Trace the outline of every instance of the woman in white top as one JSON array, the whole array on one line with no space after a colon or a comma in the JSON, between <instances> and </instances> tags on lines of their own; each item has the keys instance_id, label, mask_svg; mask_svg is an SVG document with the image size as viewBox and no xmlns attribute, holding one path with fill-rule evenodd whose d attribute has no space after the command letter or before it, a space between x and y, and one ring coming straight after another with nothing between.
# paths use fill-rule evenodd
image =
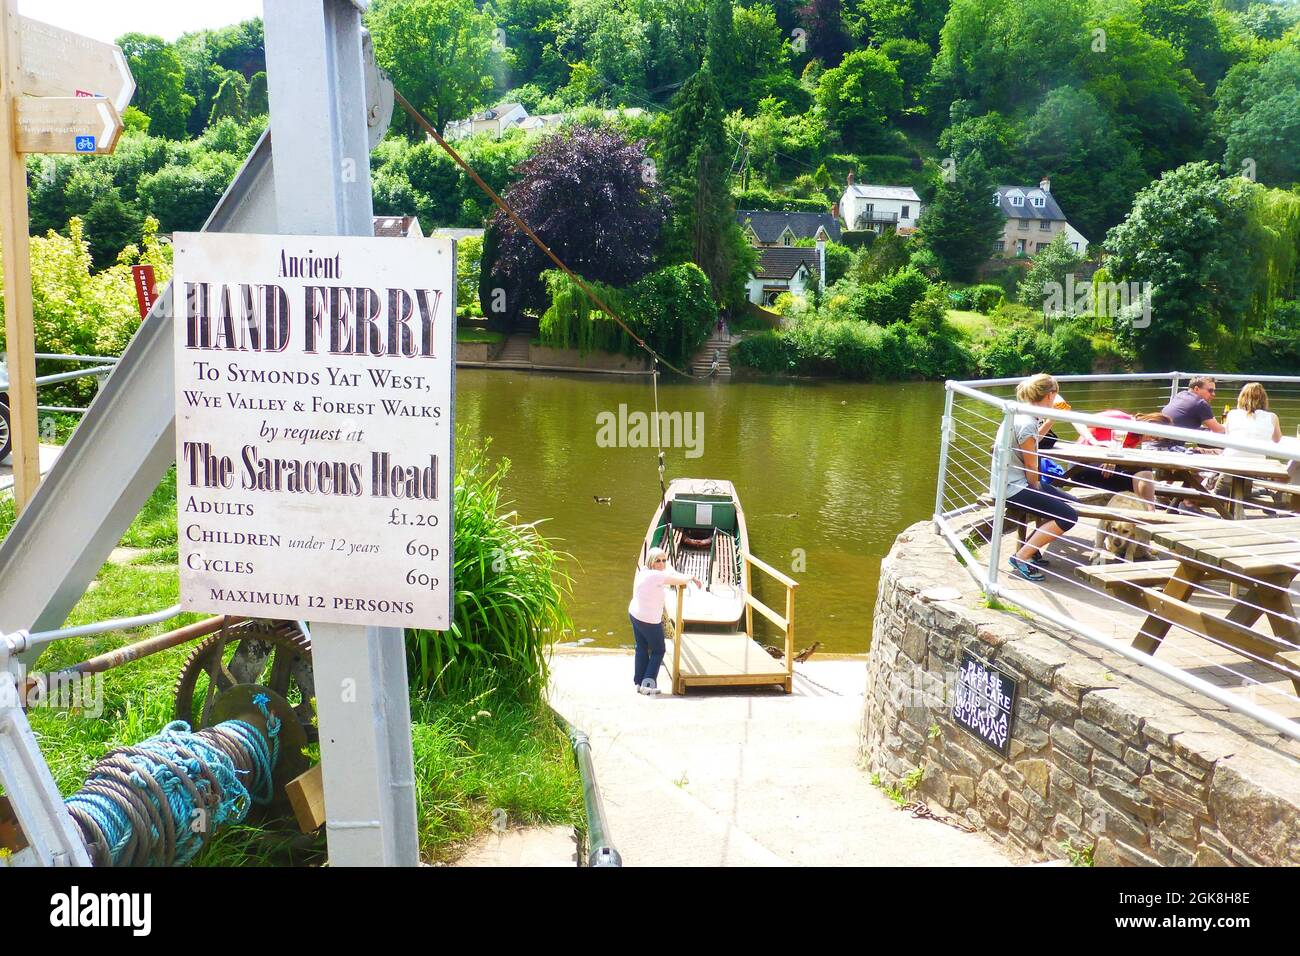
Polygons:
<instances>
[{"instance_id":1,"label":"woman in white top","mask_svg":"<svg viewBox=\"0 0 1300 956\"><path fill-rule=\"evenodd\" d=\"M691 583L697 588L702 586L699 579L678 573L669 566L667 551L656 547L647 551L646 566L638 569L634 581L633 593L628 610L634 633L636 648L634 658L634 683L640 693L651 695L658 694L657 678L665 653L665 637L663 629L663 621L665 598L664 587Z\"/></svg>"},{"instance_id":2,"label":"woman in white top","mask_svg":"<svg viewBox=\"0 0 1300 956\"><path fill-rule=\"evenodd\" d=\"M1263 444L1280 442L1282 437L1279 417L1268 409L1269 400L1266 391L1261 383L1251 382L1243 386L1238 395L1237 408L1230 410L1225 417L1226 434L1230 437L1255 441ZM1221 473L1216 480L1214 490L1216 494L1227 496L1231 489L1231 476ZM1224 457L1239 457L1264 458L1262 454L1232 449L1223 449Z\"/></svg>"}]
</instances>

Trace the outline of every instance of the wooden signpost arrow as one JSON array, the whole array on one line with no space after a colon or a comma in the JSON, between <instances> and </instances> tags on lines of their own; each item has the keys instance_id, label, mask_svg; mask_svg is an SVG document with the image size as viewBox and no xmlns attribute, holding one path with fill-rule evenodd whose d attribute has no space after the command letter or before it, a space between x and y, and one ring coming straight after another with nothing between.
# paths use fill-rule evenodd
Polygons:
<instances>
[{"instance_id":1,"label":"wooden signpost arrow","mask_svg":"<svg viewBox=\"0 0 1300 956\"><path fill-rule=\"evenodd\" d=\"M83 96L108 98L118 115L125 110L135 90L135 83L120 47L76 34L26 17L18 16L21 91L32 97L66 97Z\"/></svg>"},{"instance_id":2,"label":"wooden signpost arrow","mask_svg":"<svg viewBox=\"0 0 1300 956\"><path fill-rule=\"evenodd\" d=\"M22 510L35 492L39 477L34 338L25 155L29 153L111 154L123 129L120 115L129 103L136 87L121 49L17 14L17 0L0 0L0 255L3 259L6 344L8 358L9 400L16 510Z\"/></svg>"}]
</instances>

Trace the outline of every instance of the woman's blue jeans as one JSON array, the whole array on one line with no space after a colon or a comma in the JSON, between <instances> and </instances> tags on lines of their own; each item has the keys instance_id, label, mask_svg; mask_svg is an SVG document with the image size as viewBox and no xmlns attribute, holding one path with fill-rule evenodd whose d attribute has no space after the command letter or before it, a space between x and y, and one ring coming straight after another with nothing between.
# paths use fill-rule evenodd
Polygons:
<instances>
[{"instance_id":1,"label":"woman's blue jeans","mask_svg":"<svg viewBox=\"0 0 1300 956\"><path fill-rule=\"evenodd\" d=\"M638 687L647 682L652 686L657 686L657 679L665 653L665 637L662 622L651 624L640 621L629 614L633 629L635 640L634 671L634 682Z\"/></svg>"}]
</instances>

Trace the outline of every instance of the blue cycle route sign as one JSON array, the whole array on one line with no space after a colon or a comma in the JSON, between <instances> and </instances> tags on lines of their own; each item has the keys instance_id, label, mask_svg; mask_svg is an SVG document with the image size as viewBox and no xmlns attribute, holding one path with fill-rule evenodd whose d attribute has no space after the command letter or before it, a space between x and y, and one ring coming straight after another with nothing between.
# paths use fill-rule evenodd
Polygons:
<instances>
[{"instance_id":1,"label":"blue cycle route sign","mask_svg":"<svg viewBox=\"0 0 1300 956\"><path fill-rule=\"evenodd\" d=\"M77 153L93 153L96 149L96 137L92 135L82 135L75 138L75 148Z\"/></svg>"}]
</instances>

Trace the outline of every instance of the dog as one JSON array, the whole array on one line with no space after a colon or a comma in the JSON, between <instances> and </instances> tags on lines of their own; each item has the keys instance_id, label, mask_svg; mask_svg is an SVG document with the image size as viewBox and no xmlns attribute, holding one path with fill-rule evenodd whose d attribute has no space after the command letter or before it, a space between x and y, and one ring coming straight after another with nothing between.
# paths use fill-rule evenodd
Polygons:
<instances>
[{"instance_id":1,"label":"dog","mask_svg":"<svg viewBox=\"0 0 1300 956\"><path fill-rule=\"evenodd\" d=\"M1152 558L1151 551L1136 540L1136 522L1132 520L1100 519L1098 523L1094 546L1094 552L1091 563L1095 565L1106 564L1110 557L1129 562ZM1106 503L1105 508L1149 512L1155 510L1149 502L1128 494L1116 494Z\"/></svg>"}]
</instances>

